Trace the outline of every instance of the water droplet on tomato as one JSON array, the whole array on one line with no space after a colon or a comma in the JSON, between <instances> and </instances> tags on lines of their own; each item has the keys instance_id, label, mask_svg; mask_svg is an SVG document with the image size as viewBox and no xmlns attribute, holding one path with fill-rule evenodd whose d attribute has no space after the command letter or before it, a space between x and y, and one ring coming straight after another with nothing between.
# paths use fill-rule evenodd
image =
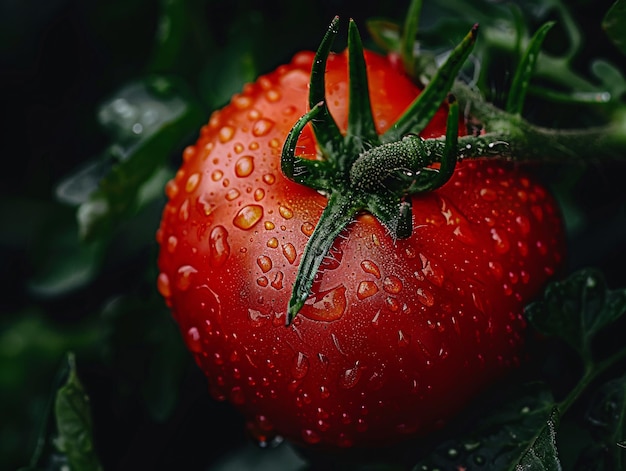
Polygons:
<instances>
[{"instance_id":1,"label":"water droplet on tomato","mask_svg":"<svg viewBox=\"0 0 626 471\"><path fill-rule=\"evenodd\" d=\"M253 172L254 168L254 160L253 156L247 155L241 157L236 161L235 166L235 172L236 176L241 178L249 176Z\"/></svg>"},{"instance_id":2,"label":"water droplet on tomato","mask_svg":"<svg viewBox=\"0 0 626 471\"><path fill-rule=\"evenodd\" d=\"M265 95L268 101L273 102L280 100L281 96L280 92L275 89L271 89L267 91Z\"/></svg>"},{"instance_id":3,"label":"water droplet on tomato","mask_svg":"<svg viewBox=\"0 0 626 471\"><path fill-rule=\"evenodd\" d=\"M187 180L185 187L185 192L189 193L193 192L198 186L201 179L201 174L199 173L192 173Z\"/></svg>"},{"instance_id":4,"label":"water droplet on tomato","mask_svg":"<svg viewBox=\"0 0 626 471\"><path fill-rule=\"evenodd\" d=\"M385 303L388 309L392 312L397 312L400 308L400 304L397 299L396 299L392 297L387 297L385 301Z\"/></svg>"},{"instance_id":5,"label":"water droplet on tomato","mask_svg":"<svg viewBox=\"0 0 626 471\"><path fill-rule=\"evenodd\" d=\"M320 293L313 304L305 304L301 311L302 315L312 320L328 322L334 321L342 317L347 307L346 293L346 289L344 285L340 285L324 293ZM319 298L320 294L323 297Z\"/></svg>"},{"instance_id":6,"label":"water droplet on tomato","mask_svg":"<svg viewBox=\"0 0 626 471\"><path fill-rule=\"evenodd\" d=\"M277 238L273 237L268 240L266 245L271 248L277 248L279 244L279 242Z\"/></svg>"},{"instance_id":7,"label":"water droplet on tomato","mask_svg":"<svg viewBox=\"0 0 626 471\"><path fill-rule=\"evenodd\" d=\"M283 288L283 281L284 275L282 272L278 271L275 275L273 281L272 279L271 285L274 289L279 290Z\"/></svg>"},{"instance_id":8,"label":"water droplet on tomato","mask_svg":"<svg viewBox=\"0 0 626 471\"><path fill-rule=\"evenodd\" d=\"M224 174L223 171L219 170L214 170L211 175L211 179L216 182L222 179Z\"/></svg>"},{"instance_id":9,"label":"water droplet on tomato","mask_svg":"<svg viewBox=\"0 0 626 471\"><path fill-rule=\"evenodd\" d=\"M374 275L376 278L380 279L381 275L380 269L376 263L370 260L363 260L360 265L363 271L370 274Z\"/></svg>"},{"instance_id":10,"label":"water droplet on tomato","mask_svg":"<svg viewBox=\"0 0 626 471\"><path fill-rule=\"evenodd\" d=\"M178 243L178 239L173 235L168 237L167 244L167 250L169 253L173 253L176 249Z\"/></svg>"},{"instance_id":11,"label":"water droplet on tomato","mask_svg":"<svg viewBox=\"0 0 626 471\"><path fill-rule=\"evenodd\" d=\"M239 386L235 386L231 389L229 398L232 403L236 405L241 405L245 403L245 396L243 391L241 387Z\"/></svg>"},{"instance_id":12,"label":"water droplet on tomato","mask_svg":"<svg viewBox=\"0 0 626 471\"><path fill-rule=\"evenodd\" d=\"M296 250L293 244L289 243L282 245L282 250L283 254L290 264L292 264L295 262L297 255Z\"/></svg>"},{"instance_id":13,"label":"water droplet on tomato","mask_svg":"<svg viewBox=\"0 0 626 471\"><path fill-rule=\"evenodd\" d=\"M320 389L320 397L323 399L328 399L330 396L330 392L327 386L321 386Z\"/></svg>"},{"instance_id":14,"label":"water droplet on tomato","mask_svg":"<svg viewBox=\"0 0 626 471\"><path fill-rule=\"evenodd\" d=\"M259 222L263 216L263 207L259 205L249 205L242 207L233 220L233 225L241 229L245 230L249 230Z\"/></svg>"},{"instance_id":15,"label":"water droplet on tomato","mask_svg":"<svg viewBox=\"0 0 626 471\"><path fill-rule=\"evenodd\" d=\"M420 302L421 303L425 306L428 307L432 307L434 304L434 297L432 293L428 290L424 288L421 287L416 290L417 297Z\"/></svg>"},{"instance_id":16,"label":"water droplet on tomato","mask_svg":"<svg viewBox=\"0 0 626 471\"><path fill-rule=\"evenodd\" d=\"M272 173L263 175L262 179L266 184L270 185L274 183L276 179L276 178Z\"/></svg>"},{"instance_id":17,"label":"water droplet on tomato","mask_svg":"<svg viewBox=\"0 0 626 471\"><path fill-rule=\"evenodd\" d=\"M502 265L498 262L491 261L487 264L490 270L494 275L497 279L498 279L502 278L503 274L503 270Z\"/></svg>"},{"instance_id":18,"label":"water droplet on tomato","mask_svg":"<svg viewBox=\"0 0 626 471\"><path fill-rule=\"evenodd\" d=\"M293 211L289 208L281 205L279 208L279 213L282 217L286 219L290 219L293 218L294 215Z\"/></svg>"},{"instance_id":19,"label":"water droplet on tomato","mask_svg":"<svg viewBox=\"0 0 626 471\"><path fill-rule=\"evenodd\" d=\"M492 239L495 243L495 249L497 253L502 254L508 252L510 248L510 244L508 239L506 235L502 234L502 232L495 228L493 228L490 230Z\"/></svg>"},{"instance_id":20,"label":"water droplet on tomato","mask_svg":"<svg viewBox=\"0 0 626 471\"><path fill-rule=\"evenodd\" d=\"M188 199L185 199L181 205L178 212L178 216L180 221L183 222L187 221L189 217L189 206L190 204Z\"/></svg>"},{"instance_id":21,"label":"water droplet on tomato","mask_svg":"<svg viewBox=\"0 0 626 471\"><path fill-rule=\"evenodd\" d=\"M362 374L362 368L357 360L352 367L347 369L340 375L339 380L339 386L344 389L350 389L354 388L360 379Z\"/></svg>"},{"instance_id":22,"label":"water droplet on tomato","mask_svg":"<svg viewBox=\"0 0 626 471\"><path fill-rule=\"evenodd\" d=\"M191 284L193 274L197 273L197 269L189 265L184 265L179 268L178 271L177 287L182 291L188 290Z\"/></svg>"},{"instance_id":23,"label":"water droplet on tomato","mask_svg":"<svg viewBox=\"0 0 626 471\"><path fill-rule=\"evenodd\" d=\"M398 294L402 290L403 286L402 282L397 276L391 275L386 277L383 281L383 289L387 292L391 294Z\"/></svg>"},{"instance_id":24,"label":"water droplet on tomato","mask_svg":"<svg viewBox=\"0 0 626 471\"><path fill-rule=\"evenodd\" d=\"M309 429L303 429L301 433L303 440L307 443L312 445L316 444L320 442L320 438L318 434L314 431Z\"/></svg>"},{"instance_id":25,"label":"water droplet on tomato","mask_svg":"<svg viewBox=\"0 0 626 471\"><path fill-rule=\"evenodd\" d=\"M252 134L257 137L264 136L268 134L274 125L274 123L272 120L265 118L261 118L256 121L253 126L252 130Z\"/></svg>"},{"instance_id":26,"label":"water droplet on tomato","mask_svg":"<svg viewBox=\"0 0 626 471\"><path fill-rule=\"evenodd\" d=\"M307 374L309 370L309 361L306 355L302 352L298 352L295 359L294 363L292 366L291 372L294 379L300 380L304 378Z\"/></svg>"},{"instance_id":27,"label":"water droplet on tomato","mask_svg":"<svg viewBox=\"0 0 626 471\"><path fill-rule=\"evenodd\" d=\"M361 300L365 299L374 295L379 291L378 287L375 282L369 281L361 281L357 289L357 297Z\"/></svg>"},{"instance_id":28,"label":"water droplet on tomato","mask_svg":"<svg viewBox=\"0 0 626 471\"><path fill-rule=\"evenodd\" d=\"M179 189L178 185L174 179L170 179L167 183L165 187L165 193L168 198L171 199L175 198L178 193L179 193Z\"/></svg>"},{"instance_id":29,"label":"water droplet on tomato","mask_svg":"<svg viewBox=\"0 0 626 471\"><path fill-rule=\"evenodd\" d=\"M496 191L490 188L482 188L479 193L482 199L486 201L492 202L497 200L498 199L498 195Z\"/></svg>"},{"instance_id":30,"label":"water droplet on tomato","mask_svg":"<svg viewBox=\"0 0 626 471\"><path fill-rule=\"evenodd\" d=\"M221 127L218 133L218 137L221 143L226 143L232 139L235 133L235 128L231 126L228 125Z\"/></svg>"},{"instance_id":31,"label":"water droplet on tomato","mask_svg":"<svg viewBox=\"0 0 626 471\"><path fill-rule=\"evenodd\" d=\"M263 273L267 273L270 269L271 270L273 265L271 259L267 256L262 255L264 256L259 256L257 259L257 263L258 265L261 269Z\"/></svg>"},{"instance_id":32,"label":"water droplet on tomato","mask_svg":"<svg viewBox=\"0 0 626 471\"><path fill-rule=\"evenodd\" d=\"M265 191L261 188L257 188L254 193L254 198L256 202L260 201L264 198L265 194Z\"/></svg>"},{"instance_id":33,"label":"water droplet on tomato","mask_svg":"<svg viewBox=\"0 0 626 471\"><path fill-rule=\"evenodd\" d=\"M237 189L233 188L234 189L230 189L226 194L226 200L231 201L232 201L239 197L240 196L240 192Z\"/></svg>"},{"instance_id":34,"label":"water droplet on tomato","mask_svg":"<svg viewBox=\"0 0 626 471\"><path fill-rule=\"evenodd\" d=\"M404 334L402 330L398 330L398 346L401 347L405 347L409 345L410 341L410 339L408 335Z\"/></svg>"},{"instance_id":35,"label":"water droplet on tomato","mask_svg":"<svg viewBox=\"0 0 626 471\"><path fill-rule=\"evenodd\" d=\"M200 353L202 350L202 345L200 337L200 333L196 327L192 327L187 331L186 340L186 344L190 351L196 353Z\"/></svg>"},{"instance_id":36,"label":"water droplet on tomato","mask_svg":"<svg viewBox=\"0 0 626 471\"><path fill-rule=\"evenodd\" d=\"M165 298L170 298L172 293L171 294L171 290L169 278L167 274L161 271L157 279L157 288L160 294Z\"/></svg>"},{"instance_id":37,"label":"water droplet on tomato","mask_svg":"<svg viewBox=\"0 0 626 471\"><path fill-rule=\"evenodd\" d=\"M515 220L523 236L524 235L525 236L529 234L531 227L530 222L528 218L522 215L518 215Z\"/></svg>"},{"instance_id":38,"label":"water droplet on tomato","mask_svg":"<svg viewBox=\"0 0 626 471\"><path fill-rule=\"evenodd\" d=\"M209 239L210 256L209 257L211 265L216 268L221 267L227 260L230 254L230 247L228 243L228 231L221 225L213 228L210 234Z\"/></svg>"},{"instance_id":39,"label":"water droplet on tomato","mask_svg":"<svg viewBox=\"0 0 626 471\"><path fill-rule=\"evenodd\" d=\"M302 233L308 237L310 237L312 234L314 230L314 226L313 224L309 222L306 222L302 224L301 229Z\"/></svg>"},{"instance_id":40,"label":"water droplet on tomato","mask_svg":"<svg viewBox=\"0 0 626 471\"><path fill-rule=\"evenodd\" d=\"M262 287L264 287L268 286L269 282L269 280L264 276L257 278L257 284Z\"/></svg>"},{"instance_id":41,"label":"water droplet on tomato","mask_svg":"<svg viewBox=\"0 0 626 471\"><path fill-rule=\"evenodd\" d=\"M444 272L438 263L427 258L424 254L420 253L419 255L422 266L421 272L428 280L436 286L442 287L444 282Z\"/></svg>"}]
</instances>

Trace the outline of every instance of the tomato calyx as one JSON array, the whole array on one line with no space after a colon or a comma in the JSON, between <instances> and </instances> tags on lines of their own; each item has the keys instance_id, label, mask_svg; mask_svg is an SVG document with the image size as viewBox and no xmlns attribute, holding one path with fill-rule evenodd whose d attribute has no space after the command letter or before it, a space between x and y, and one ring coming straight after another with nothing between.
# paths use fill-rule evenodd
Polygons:
<instances>
[{"instance_id":1,"label":"tomato calyx","mask_svg":"<svg viewBox=\"0 0 626 471\"><path fill-rule=\"evenodd\" d=\"M284 144L281 159L281 171L291 180L314 189L328 196L328 203L305 247L289 303L286 321L288 326L308 299L316 273L334 241L359 212L367 212L373 215L386 227L393 238L408 238L412 232L411 195L432 191L446 183L453 173L456 164L458 151L458 104L449 91L462 65L470 53L477 36L478 26L474 25L464 39L454 50L426 87L388 131L380 135L376 131L370 100L367 74L362 42L355 22L350 19L348 35L349 91L348 124L346 134L342 134L327 105L325 94L325 69L333 41L337 34L339 18L334 17L317 51L311 71L309 102L310 111L299 119L290 132ZM422 139L419 135L446 99L449 111L445 138ZM311 124L321 156L315 160L295 155L300 134L307 124Z\"/></svg>"}]
</instances>

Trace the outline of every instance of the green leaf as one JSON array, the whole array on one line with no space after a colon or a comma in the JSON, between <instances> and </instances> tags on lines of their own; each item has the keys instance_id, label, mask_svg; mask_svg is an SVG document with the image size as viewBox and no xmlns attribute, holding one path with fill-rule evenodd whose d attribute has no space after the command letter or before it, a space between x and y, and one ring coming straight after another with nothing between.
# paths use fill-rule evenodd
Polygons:
<instances>
[{"instance_id":1,"label":"green leaf","mask_svg":"<svg viewBox=\"0 0 626 471\"><path fill-rule=\"evenodd\" d=\"M488 470L499 471L525 469L529 470L534 468L518 468L527 463L533 453L556 457L548 454L543 441L547 425L553 419L554 400L547 387L539 383L525 384L514 391L499 391L495 397L485 401L483 408L475 412L481 416L472 427L471 433L443 443L434 450L429 457L414 466L413 471L422 471L440 469L450 470L464 469L468 471Z\"/></svg>"},{"instance_id":2,"label":"green leaf","mask_svg":"<svg viewBox=\"0 0 626 471\"><path fill-rule=\"evenodd\" d=\"M56 445L59 450L67 456L71 471L98 471L102 469L94 447L92 430L93 426L89 399L77 375L75 361L73 354L68 354L69 375L66 383L58 390L54 407L58 433Z\"/></svg>"},{"instance_id":3,"label":"green leaf","mask_svg":"<svg viewBox=\"0 0 626 471\"><path fill-rule=\"evenodd\" d=\"M374 18L366 21L366 27L374 43L380 47L383 51L388 52L399 53L401 49L401 29L398 24L386 19L378 18Z\"/></svg>"},{"instance_id":4,"label":"green leaf","mask_svg":"<svg viewBox=\"0 0 626 471\"><path fill-rule=\"evenodd\" d=\"M603 20L602 26L611 40L622 53L626 54L626 0L617 0L608 11Z\"/></svg>"},{"instance_id":5,"label":"green leaf","mask_svg":"<svg viewBox=\"0 0 626 471\"><path fill-rule=\"evenodd\" d=\"M179 79L162 76L153 76L126 85L101 107L98 115L101 124L110 134L113 142L102 158L111 165L109 172L98 183L98 188L93 190L78 208L79 233L83 239L90 240L104 235L122 218L133 213L137 208L142 187L165 163L167 157L182 146L184 140L196 130L204 118L204 114L186 84ZM82 169L79 173L62 183L57 193L67 203L84 199L85 188L93 186L93 173ZM68 188L83 189L70 192ZM95 169L101 168L95 163Z\"/></svg>"},{"instance_id":6,"label":"green leaf","mask_svg":"<svg viewBox=\"0 0 626 471\"><path fill-rule=\"evenodd\" d=\"M608 290L602 273L595 269L590 268L578 271L569 276L566 280L553 282L546 288L543 299L532 304L527 307L526 314L531 323L544 334L561 338L579 353L585 361L592 361L591 347L593 339L601 330L617 320L622 315L626 312L626 289Z\"/></svg>"},{"instance_id":7,"label":"green leaf","mask_svg":"<svg viewBox=\"0 0 626 471\"><path fill-rule=\"evenodd\" d=\"M619 445L626 439L626 375L606 383L592 396L586 415L586 421L590 432L595 440L595 445L585 452L583 459L590 463L592 459L597 463L603 462L603 469L610 470L624 469L626 462L626 449Z\"/></svg>"},{"instance_id":8,"label":"green leaf","mask_svg":"<svg viewBox=\"0 0 626 471\"><path fill-rule=\"evenodd\" d=\"M558 425L558 413L554 410L535 440L515 468L516 471L561 471L562 467L558 455L556 444L556 429Z\"/></svg>"}]
</instances>

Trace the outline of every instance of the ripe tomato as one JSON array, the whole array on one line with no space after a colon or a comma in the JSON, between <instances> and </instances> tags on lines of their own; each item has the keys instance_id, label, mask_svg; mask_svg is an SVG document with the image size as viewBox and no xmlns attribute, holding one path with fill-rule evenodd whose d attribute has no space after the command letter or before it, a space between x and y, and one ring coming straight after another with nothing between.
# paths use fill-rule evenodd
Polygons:
<instances>
[{"instance_id":1,"label":"ripe tomato","mask_svg":"<svg viewBox=\"0 0 626 471\"><path fill-rule=\"evenodd\" d=\"M534 179L508 164L484 160L460 162L452 179L437 191L413 197L413 235L396 241L375 217L363 212L337 238L317 275L310 298L290 326L285 326L286 310L302 251L326 203L326 197L281 175L280 156L284 140L297 119L306 112L309 77L314 54L298 53L292 62L246 86L226 107L213 114L194 145L184 150L182 167L166 188L168 200L157 236L160 247L158 288L172 310L187 345L208 377L213 397L231 402L244 414L261 441L277 433L299 444L335 447L380 445L440 428L481 389L518 362L525 328L522 309L559 267L563 254L563 232L554 200ZM382 133L397 119L420 91L384 57L365 51L376 130ZM328 105L341 130L347 129L347 54L335 54L328 59L326 82ZM424 138L445 135L446 112L439 112L423 133ZM301 155L315 155L315 139L307 125L299 142Z\"/></svg>"}]
</instances>

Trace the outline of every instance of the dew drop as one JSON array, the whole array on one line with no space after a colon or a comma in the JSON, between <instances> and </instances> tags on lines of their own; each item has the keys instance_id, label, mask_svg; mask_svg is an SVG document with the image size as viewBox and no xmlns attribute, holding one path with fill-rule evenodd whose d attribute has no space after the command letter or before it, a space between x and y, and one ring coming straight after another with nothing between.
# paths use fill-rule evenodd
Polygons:
<instances>
[{"instance_id":1,"label":"dew drop","mask_svg":"<svg viewBox=\"0 0 626 471\"><path fill-rule=\"evenodd\" d=\"M189 265L184 265L179 268L178 271L177 287L182 291L188 290L191 284L191 279L193 274L197 273L197 270L193 267Z\"/></svg>"},{"instance_id":2,"label":"dew drop","mask_svg":"<svg viewBox=\"0 0 626 471\"><path fill-rule=\"evenodd\" d=\"M313 304L305 304L301 311L302 315L312 320L327 322L334 321L342 317L347 307L346 290L345 286L340 285L324 293L321 299L317 299Z\"/></svg>"},{"instance_id":3,"label":"dew drop","mask_svg":"<svg viewBox=\"0 0 626 471\"><path fill-rule=\"evenodd\" d=\"M282 217L286 219L290 219L293 218L294 215L293 211L289 208L281 205L279 208L279 213Z\"/></svg>"},{"instance_id":4,"label":"dew drop","mask_svg":"<svg viewBox=\"0 0 626 471\"><path fill-rule=\"evenodd\" d=\"M521 232L524 236L528 235L530 231L530 222L528 218L522 215L518 215L515 220L519 227Z\"/></svg>"},{"instance_id":5,"label":"dew drop","mask_svg":"<svg viewBox=\"0 0 626 471\"><path fill-rule=\"evenodd\" d=\"M502 265L498 262L491 261L487 264L490 270L494 275L497 279L498 279L502 278L503 274L503 270Z\"/></svg>"},{"instance_id":6,"label":"dew drop","mask_svg":"<svg viewBox=\"0 0 626 471\"><path fill-rule=\"evenodd\" d=\"M201 174L199 173L192 173L187 180L185 187L185 192L189 193L193 192L198 186L201 178Z\"/></svg>"},{"instance_id":7,"label":"dew drop","mask_svg":"<svg viewBox=\"0 0 626 471\"><path fill-rule=\"evenodd\" d=\"M234 189L230 189L226 194L226 200L231 201L232 201L239 197L240 196L240 192L236 189L232 188Z\"/></svg>"},{"instance_id":8,"label":"dew drop","mask_svg":"<svg viewBox=\"0 0 626 471\"><path fill-rule=\"evenodd\" d=\"M490 188L482 188L479 193L482 198L486 201L492 202L497 200L498 196L496 191Z\"/></svg>"},{"instance_id":9,"label":"dew drop","mask_svg":"<svg viewBox=\"0 0 626 471\"><path fill-rule=\"evenodd\" d=\"M254 198L256 202L260 201L264 198L265 194L265 191L261 188L257 188L254 193Z\"/></svg>"},{"instance_id":10,"label":"dew drop","mask_svg":"<svg viewBox=\"0 0 626 471\"><path fill-rule=\"evenodd\" d=\"M268 240L266 245L271 248L277 248L279 244L279 242L277 238L273 237Z\"/></svg>"},{"instance_id":11,"label":"dew drop","mask_svg":"<svg viewBox=\"0 0 626 471\"><path fill-rule=\"evenodd\" d=\"M160 294L165 298L171 297L171 290L169 278L167 274L161 271L157 279L157 287Z\"/></svg>"},{"instance_id":12,"label":"dew drop","mask_svg":"<svg viewBox=\"0 0 626 471\"><path fill-rule=\"evenodd\" d=\"M309 429L303 429L301 433L303 440L307 443L312 445L316 444L320 442L320 438L318 434L314 431Z\"/></svg>"},{"instance_id":13,"label":"dew drop","mask_svg":"<svg viewBox=\"0 0 626 471\"><path fill-rule=\"evenodd\" d=\"M323 399L328 399L330 396L330 392L327 386L321 386L320 389L320 397Z\"/></svg>"},{"instance_id":14,"label":"dew drop","mask_svg":"<svg viewBox=\"0 0 626 471\"><path fill-rule=\"evenodd\" d=\"M314 226L313 224L309 222L306 222L302 224L301 229L302 233L307 236L310 237L312 234L314 230Z\"/></svg>"},{"instance_id":15,"label":"dew drop","mask_svg":"<svg viewBox=\"0 0 626 471\"><path fill-rule=\"evenodd\" d=\"M247 155L239 158L235 164L235 172L236 176L241 178L249 176L253 172L254 168L254 160L253 156Z\"/></svg>"},{"instance_id":16,"label":"dew drop","mask_svg":"<svg viewBox=\"0 0 626 471\"><path fill-rule=\"evenodd\" d=\"M187 331L186 340L186 344L190 351L196 353L200 353L202 350L202 344L200 338L200 333L196 327L192 327Z\"/></svg>"},{"instance_id":17,"label":"dew drop","mask_svg":"<svg viewBox=\"0 0 626 471\"><path fill-rule=\"evenodd\" d=\"M402 282L397 276L391 275L386 277L383 281L383 289L387 292L391 294L398 294L402 290L403 286Z\"/></svg>"},{"instance_id":18,"label":"dew drop","mask_svg":"<svg viewBox=\"0 0 626 471\"><path fill-rule=\"evenodd\" d=\"M441 287L443 286L444 278L444 272L442 268L435 262L428 259L425 255L420 253L419 255L422 265L422 272L425 277L432 283L436 286Z\"/></svg>"},{"instance_id":19,"label":"dew drop","mask_svg":"<svg viewBox=\"0 0 626 471\"><path fill-rule=\"evenodd\" d=\"M296 250L293 244L289 243L282 245L282 250L283 254L290 264L292 264L295 262L297 255Z\"/></svg>"},{"instance_id":20,"label":"dew drop","mask_svg":"<svg viewBox=\"0 0 626 471\"><path fill-rule=\"evenodd\" d=\"M214 170L211 175L211 179L216 182L222 179L223 175L223 171L219 170Z\"/></svg>"},{"instance_id":21,"label":"dew drop","mask_svg":"<svg viewBox=\"0 0 626 471\"><path fill-rule=\"evenodd\" d=\"M222 226L220 225L213 228L209 236L210 258L211 265L216 268L221 267L227 260L230 254L230 247L228 243L228 231Z\"/></svg>"},{"instance_id":22,"label":"dew drop","mask_svg":"<svg viewBox=\"0 0 626 471\"><path fill-rule=\"evenodd\" d=\"M257 262L258 265L261 269L263 273L266 273L272 269L272 263L271 259L267 256L262 256L258 257Z\"/></svg>"},{"instance_id":23,"label":"dew drop","mask_svg":"<svg viewBox=\"0 0 626 471\"><path fill-rule=\"evenodd\" d=\"M252 134L257 137L264 136L268 134L274 125L273 121L266 118L261 118L256 121L253 126L252 130Z\"/></svg>"},{"instance_id":24,"label":"dew drop","mask_svg":"<svg viewBox=\"0 0 626 471\"><path fill-rule=\"evenodd\" d=\"M220 128L218 135L219 140L223 143L227 143L229 141L233 138L235 132L235 128L227 125Z\"/></svg>"},{"instance_id":25,"label":"dew drop","mask_svg":"<svg viewBox=\"0 0 626 471\"><path fill-rule=\"evenodd\" d=\"M418 299L424 306L428 307L432 307L434 304L434 296L429 290L419 287L416 292Z\"/></svg>"},{"instance_id":26,"label":"dew drop","mask_svg":"<svg viewBox=\"0 0 626 471\"><path fill-rule=\"evenodd\" d=\"M360 265L363 271L370 274L374 275L376 278L380 279L381 275L380 269L376 263L370 260L363 260Z\"/></svg>"},{"instance_id":27,"label":"dew drop","mask_svg":"<svg viewBox=\"0 0 626 471\"><path fill-rule=\"evenodd\" d=\"M233 404L237 405L241 405L245 403L245 396L243 391L241 387L237 386L235 386L231 389L230 396L230 400Z\"/></svg>"},{"instance_id":28,"label":"dew drop","mask_svg":"<svg viewBox=\"0 0 626 471\"><path fill-rule=\"evenodd\" d=\"M234 149L235 153L239 154L243 152L245 148L244 148L243 144L239 143L237 143L234 145Z\"/></svg>"},{"instance_id":29,"label":"dew drop","mask_svg":"<svg viewBox=\"0 0 626 471\"><path fill-rule=\"evenodd\" d=\"M165 193L168 198L171 199L175 198L176 196L179 192L179 188L175 180L171 178L167 183L165 187Z\"/></svg>"},{"instance_id":30,"label":"dew drop","mask_svg":"<svg viewBox=\"0 0 626 471\"><path fill-rule=\"evenodd\" d=\"M280 92L274 89L271 89L267 91L265 95L268 101L273 102L280 100L281 96Z\"/></svg>"},{"instance_id":31,"label":"dew drop","mask_svg":"<svg viewBox=\"0 0 626 471\"><path fill-rule=\"evenodd\" d=\"M295 359L293 366L292 364L291 372L294 379L300 380L304 378L308 372L309 368L309 361L307 357L303 352L299 352Z\"/></svg>"},{"instance_id":32,"label":"dew drop","mask_svg":"<svg viewBox=\"0 0 626 471\"><path fill-rule=\"evenodd\" d=\"M266 221L265 223L264 221L264 226L266 230L272 230L275 228L275 224L274 223L270 221ZM268 241L268 246L270 246L269 243Z\"/></svg>"},{"instance_id":33,"label":"dew drop","mask_svg":"<svg viewBox=\"0 0 626 471\"><path fill-rule=\"evenodd\" d=\"M269 280L264 276L257 278L257 284L262 287L266 287L269 283Z\"/></svg>"},{"instance_id":34,"label":"dew drop","mask_svg":"<svg viewBox=\"0 0 626 471\"><path fill-rule=\"evenodd\" d=\"M370 281L361 281L357 289L357 297L362 300L372 296L376 294L379 290L377 286L374 282Z\"/></svg>"},{"instance_id":35,"label":"dew drop","mask_svg":"<svg viewBox=\"0 0 626 471\"><path fill-rule=\"evenodd\" d=\"M184 222L188 220L189 216L189 206L190 204L188 199L185 199L185 200L181 205L179 209L178 216L180 221Z\"/></svg>"},{"instance_id":36,"label":"dew drop","mask_svg":"<svg viewBox=\"0 0 626 471\"><path fill-rule=\"evenodd\" d=\"M398 342L397 342L399 347L407 347L410 343L410 339L408 335L404 334L402 330L399 330L398 333Z\"/></svg>"},{"instance_id":37,"label":"dew drop","mask_svg":"<svg viewBox=\"0 0 626 471\"><path fill-rule=\"evenodd\" d=\"M260 221L263 216L263 207L258 205L246 205L238 212L233 221L233 225L239 228L244 230L248 230L254 226Z\"/></svg>"},{"instance_id":38,"label":"dew drop","mask_svg":"<svg viewBox=\"0 0 626 471\"><path fill-rule=\"evenodd\" d=\"M397 312L400 308L400 304L397 299L396 299L392 297L387 297L385 301L385 303L388 309L392 312Z\"/></svg>"},{"instance_id":39,"label":"dew drop","mask_svg":"<svg viewBox=\"0 0 626 471\"><path fill-rule=\"evenodd\" d=\"M495 249L497 253L502 254L507 253L510 248L510 244L508 238L504 235L499 232L495 227L490 230L492 239L495 243Z\"/></svg>"},{"instance_id":40,"label":"dew drop","mask_svg":"<svg viewBox=\"0 0 626 471\"><path fill-rule=\"evenodd\" d=\"M167 251L170 253L174 253L178 244L178 240L175 236L171 235L173 236L168 237L167 244Z\"/></svg>"},{"instance_id":41,"label":"dew drop","mask_svg":"<svg viewBox=\"0 0 626 471\"><path fill-rule=\"evenodd\" d=\"M282 272L278 271L280 272L276 272L276 273L273 280L272 279L271 285L274 289L279 290L283 288L283 280L284 276Z\"/></svg>"},{"instance_id":42,"label":"dew drop","mask_svg":"<svg viewBox=\"0 0 626 471\"><path fill-rule=\"evenodd\" d=\"M362 373L362 369L359 364L359 361L356 361L352 367L347 369L340 375L339 380L339 386L343 389L351 389L355 387L361 377Z\"/></svg>"}]
</instances>

